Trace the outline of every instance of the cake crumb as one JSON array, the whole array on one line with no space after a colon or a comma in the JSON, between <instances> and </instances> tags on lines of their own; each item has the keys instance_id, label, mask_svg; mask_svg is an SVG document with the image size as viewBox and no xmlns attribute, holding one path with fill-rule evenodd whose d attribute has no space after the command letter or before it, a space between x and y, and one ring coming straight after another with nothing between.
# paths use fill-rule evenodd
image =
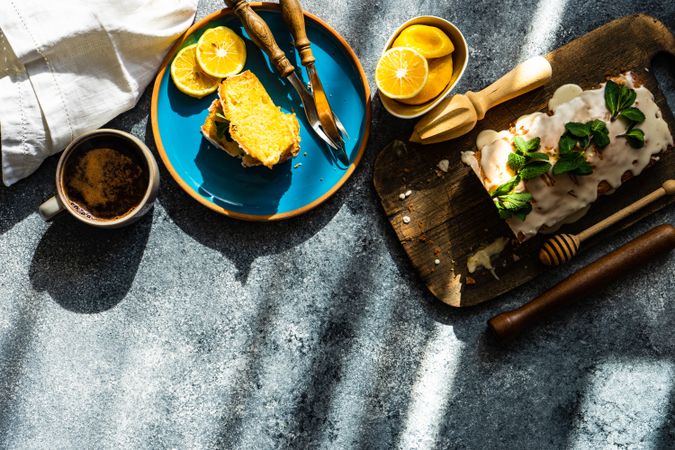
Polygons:
<instances>
[{"instance_id":1,"label":"cake crumb","mask_svg":"<svg viewBox=\"0 0 675 450\"><path fill-rule=\"evenodd\" d=\"M399 199L404 200L406 197L407 196L403 193L402 193L400 194L399 195Z\"/></svg>"},{"instance_id":2,"label":"cake crumb","mask_svg":"<svg viewBox=\"0 0 675 450\"><path fill-rule=\"evenodd\" d=\"M435 259L434 262L435 265L439 265L440 264L440 260L439 259Z\"/></svg>"},{"instance_id":3,"label":"cake crumb","mask_svg":"<svg viewBox=\"0 0 675 450\"><path fill-rule=\"evenodd\" d=\"M476 284L476 280L472 277L471 276L467 276L466 279L466 284L469 285L474 285Z\"/></svg>"},{"instance_id":4,"label":"cake crumb","mask_svg":"<svg viewBox=\"0 0 675 450\"><path fill-rule=\"evenodd\" d=\"M449 160L445 159L442 159L437 165L438 169L445 173L447 173L449 169Z\"/></svg>"},{"instance_id":5,"label":"cake crumb","mask_svg":"<svg viewBox=\"0 0 675 450\"><path fill-rule=\"evenodd\" d=\"M293 166L294 168L295 169L296 169L302 166L302 163L298 163Z\"/></svg>"},{"instance_id":6,"label":"cake crumb","mask_svg":"<svg viewBox=\"0 0 675 450\"><path fill-rule=\"evenodd\" d=\"M406 224L410 223L411 219L410 217L406 215L407 216L403 216L402 221Z\"/></svg>"},{"instance_id":7,"label":"cake crumb","mask_svg":"<svg viewBox=\"0 0 675 450\"><path fill-rule=\"evenodd\" d=\"M410 197L408 196L412 195L412 190L407 190L404 194L404 198L406 197Z\"/></svg>"},{"instance_id":8,"label":"cake crumb","mask_svg":"<svg viewBox=\"0 0 675 450\"><path fill-rule=\"evenodd\" d=\"M516 254L514 254L513 253L512 258L514 262L518 262L521 258Z\"/></svg>"}]
</instances>

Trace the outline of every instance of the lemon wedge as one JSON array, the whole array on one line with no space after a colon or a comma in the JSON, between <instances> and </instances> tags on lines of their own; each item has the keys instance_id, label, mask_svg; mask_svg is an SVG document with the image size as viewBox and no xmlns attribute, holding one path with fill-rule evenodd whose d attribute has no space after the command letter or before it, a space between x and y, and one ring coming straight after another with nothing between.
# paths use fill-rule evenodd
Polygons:
<instances>
[{"instance_id":1,"label":"lemon wedge","mask_svg":"<svg viewBox=\"0 0 675 450\"><path fill-rule=\"evenodd\" d=\"M448 36L439 28L427 25L415 24L404 29L395 40L391 47L404 47L413 48L420 52L424 57L429 59L442 57L451 54L454 50L454 45Z\"/></svg>"},{"instance_id":2,"label":"lemon wedge","mask_svg":"<svg viewBox=\"0 0 675 450\"><path fill-rule=\"evenodd\" d=\"M224 26L219 26L205 31L200 38L197 44L196 57L200 67L207 74L217 78L223 78L240 73L246 63L246 48L243 39L230 29Z\"/></svg>"},{"instance_id":3,"label":"lemon wedge","mask_svg":"<svg viewBox=\"0 0 675 450\"><path fill-rule=\"evenodd\" d=\"M376 84L381 93L390 98L395 99L406 99L411 98L419 94L422 90L427 82L429 72L427 60L416 50L411 48L399 47L401 48L393 48L384 53L378 62L375 73L375 78Z\"/></svg>"},{"instance_id":4,"label":"lemon wedge","mask_svg":"<svg viewBox=\"0 0 675 450\"><path fill-rule=\"evenodd\" d=\"M192 97L201 98L216 91L219 85L219 79L210 76L202 72L196 59L196 51L197 43L181 49L178 53L171 64L170 71L171 78L178 89L182 92Z\"/></svg>"},{"instance_id":5,"label":"lemon wedge","mask_svg":"<svg viewBox=\"0 0 675 450\"><path fill-rule=\"evenodd\" d=\"M423 88L420 93L413 97L408 99L400 99L401 102L412 105L419 105L427 102L438 96L446 87L452 78L453 72L453 64L452 55L448 55L443 57L432 59L428 61L429 71L428 81Z\"/></svg>"}]
</instances>

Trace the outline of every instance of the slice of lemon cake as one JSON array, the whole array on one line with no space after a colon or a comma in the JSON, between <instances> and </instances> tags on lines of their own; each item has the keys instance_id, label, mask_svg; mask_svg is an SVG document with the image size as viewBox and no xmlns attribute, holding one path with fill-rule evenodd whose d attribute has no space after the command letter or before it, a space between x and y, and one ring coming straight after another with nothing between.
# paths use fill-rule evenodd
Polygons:
<instances>
[{"instance_id":1,"label":"slice of lemon cake","mask_svg":"<svg viewBox=\"0 0 675 450\"><path fill-rule=\"evenodd\" d=\"M299 122L294 114L285 113L274 103L257 77L249 70L238 75L227 78L222 82L218 90L219 100L215 101L209 109L209 114L202 128L202 132L209 141L236 157L241 157L243 166L263 165L269 168L297 155L299 151L300 133Z\"/></svg>"}]
</instances>

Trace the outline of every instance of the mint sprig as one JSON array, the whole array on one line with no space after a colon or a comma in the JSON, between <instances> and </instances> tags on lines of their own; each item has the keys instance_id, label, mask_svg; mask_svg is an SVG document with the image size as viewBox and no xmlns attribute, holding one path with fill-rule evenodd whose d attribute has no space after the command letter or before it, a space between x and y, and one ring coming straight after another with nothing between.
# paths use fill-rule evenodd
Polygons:
<instances>
[{"instance_id":1,"label":"mint sprig","mask_svg":"<svg viewBox=\"0 0 675 450\"><path fill-rule=\"evenodd\" d=\"M522 180L529 180L545 174L551 169L551 165L548 161L549 157L546 153L538 152L540 145L540 137L527 140L518 135L514 140L514 151L509 154L507 164L515 173L514 177L496 188L490 194L501 218L505 219L515 216L523 220L532 210L532 194L525 192L512 192Z\"/></svg>"},{"instance_id":2,"label":"mint sprig","mask_svg":"<svg viewBox=\"0 0 675 450\"><path fill-rule=\"evenodd\" d=\"M613 121L626 109L632 106L636 99L637 94L634 90L624 85L620 85L611 80L608 80L605 86L604 94L606 106L611 115L611 120Z\"/></svg>"},{"instance_id":3,"label":"mint sprig","mask_svg":"<svg viewBox=\"0 0 675 450\"><path fill-rule=\"evenodd\" d=\"M520 136L514 137L514 147L515 151L509 154L507 163L514 172L521 175L521 179L526 180L534 178L533 173L538 173L537 177L548 171L552 166L547 162L549 158L547 154L537 151L540 147L540 138L537 137L530 140L526 140ZM521 174L525 170L525 175Z\"/></svg>"},{"instance_id":4,"label":"mint sprig","mask_svg":"<svg viewBox=\"0 0 675 450\"><path fill-rule=\"evenodd\" d=\"M596 119L585 123L575 122L569 122L565 124L565 131L559 140L559 159L553 167L552 171L554 175L559 175L565 173L569 173L582 176L592 174L592 167L585 158L585 150L592 145L599 149L606 147L610 143L608 127L602 120Z\"/></svg>"},{"instance_id":5,"label":"mint sprig","mask_svg":"<svg viewBox=\"0 0 675 450\"><path fill-rule=\"evenodd\" d=\"M645 116L643 112L636 107L632 106L635 102L637 95L636 91L624 85L620 85L609 79L606 84L604 93L606 106L611 115L612 122L618 117L627 122L627 128L625 133L617 136L626 138L628 143L634 148L640 148L644 146L644 132L640 129L634 127L638 124L644 122Z\"/></svg>"}]
</instances>

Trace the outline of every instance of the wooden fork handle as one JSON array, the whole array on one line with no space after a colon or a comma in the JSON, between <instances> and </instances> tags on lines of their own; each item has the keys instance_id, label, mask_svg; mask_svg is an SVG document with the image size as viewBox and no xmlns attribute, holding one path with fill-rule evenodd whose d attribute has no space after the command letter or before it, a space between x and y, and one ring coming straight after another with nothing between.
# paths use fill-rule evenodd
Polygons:
<instances>
[{"instance_id":1,"label":"wooden fork handle","mask_svg":"<svg viewBox=\"0 0 675 450\"><path fill-rule=\"evenodd\" d=\"M282 77L286 77L292 73L295 69L288 59L283 51L279 48L269 27L266 23L250 6L246 0L224 0L228 7L231 8L240 20L250 37L256 44L260 48L267 54L278 72Z\"/></svg>"},{"instance_id":2,"label":"wooden fork handle","mask_svg":"<svg viewBox=\"0 0 675 450\"><path fill-rule=\"evenodd\" d=\"M594 291L602 288L633 270L640 268L650 259L662 254L666 253L675 248L675 227L669 224L665 224L656 227L651 230L583 268L530 302L515 310L503 312L488 321L488 327L499 340L506 340L514 337L530 326L540 321L561 306L571 304L584 298Z\"/></svg>"},{"instance_id":3,"label":"wooden fork handle","mask_svg":"<svg viewBox=\"0 0 675 450\"><path fill-rule=\"evenodd\" d=\"M315 61L306 32L303 9L299 0L279 0L284 21L291 31L294 40L294 44L300 54L302 64L306 66L315 62Z\"/></svg>"}]
</instances>

